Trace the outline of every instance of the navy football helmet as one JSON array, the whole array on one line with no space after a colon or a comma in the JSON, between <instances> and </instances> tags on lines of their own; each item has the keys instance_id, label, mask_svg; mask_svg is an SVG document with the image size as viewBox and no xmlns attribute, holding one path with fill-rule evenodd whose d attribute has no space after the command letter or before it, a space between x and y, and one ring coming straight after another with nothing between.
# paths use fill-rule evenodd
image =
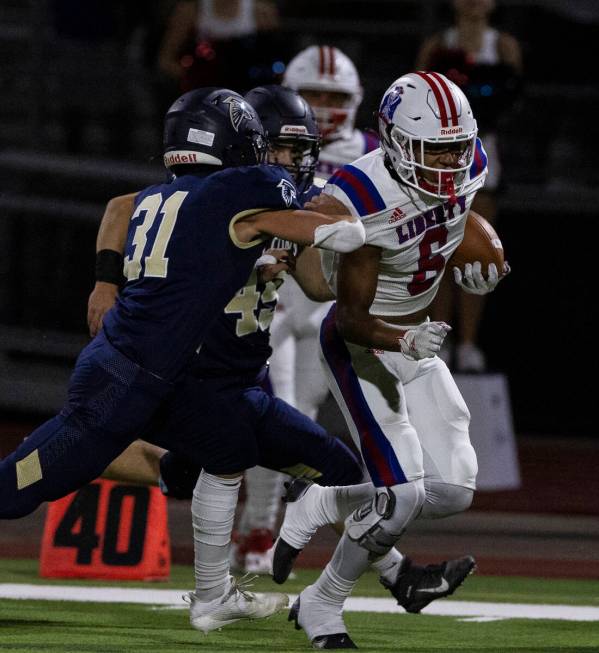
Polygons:
<instances>
[{"instance_id":1,"label":"navy football helmet","mask_svg":"<svg viewBox=\"0 0 599 653\"><path fill-rule=\"evenodd\" d=\"M180 166L218 166L223 168L257 164L265 162L267 147L264 130L259 118L252 106L240 95L232 90L214 87L207 87L193 90L184 94L173 103L167 112L164 123L164 165L176 173Z\"/></svg>"},{"instance_id":2,"label":"navy football helmet","mask_svg":"<svg viewBox=\"0 0 599 653\"><path fill-rule=\"evenodd\" d=\"M283 165L294 178L299 191L303 192L312 184L320 149L320 136L315 116L309 104L295 90L277 85L267 85L254 88L245 95L245 99L251 104L258 114L264 128L271 152L275 148L289 148L291 163Z\"/></svg>"}]
</instances>

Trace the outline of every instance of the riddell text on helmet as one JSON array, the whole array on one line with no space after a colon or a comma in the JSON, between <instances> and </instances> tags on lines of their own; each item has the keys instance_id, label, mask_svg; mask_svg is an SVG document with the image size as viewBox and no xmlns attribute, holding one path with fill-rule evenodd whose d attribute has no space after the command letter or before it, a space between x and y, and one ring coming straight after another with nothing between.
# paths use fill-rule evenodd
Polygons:
<instances>
[{"instance_id":1,"label":"riddell text on helmet","mask_svg":"<svg viewBox=\"0 0 599 653\"><path fill-rule=\"evenodd\" d=\"M442 127L440 130L440 135L442 136L446 136L455 135L463 133L463 127L461 126L455 126L451 127Z\"/></svg>"},{"instance_id":2,"label":"riddell text on helmet","mask_svg":"<svg viewBox=\"0 0 599 653\"><path fill-rule=\"evenodd\" d=\"M180 163L199 163L196 152L190 151L174 151L172 152L165 153L164 157L164 161L167 166Z\"/></svg>"}]
</instances>

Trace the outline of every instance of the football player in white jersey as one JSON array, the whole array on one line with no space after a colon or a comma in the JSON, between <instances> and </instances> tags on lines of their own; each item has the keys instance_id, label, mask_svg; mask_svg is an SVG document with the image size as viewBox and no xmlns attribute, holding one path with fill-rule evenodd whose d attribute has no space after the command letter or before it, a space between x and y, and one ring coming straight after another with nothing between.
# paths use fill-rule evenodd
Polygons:
<instances>
[{"instance_id":1,"label":"football player in white jersey","mask_svg":"<svg viewBox=\"0 0 599 653\"><path fill-rule=\"evenodd\" d=\"M341 166L354 160L378 147L378 140L374 134L356 129L354 125L358 108L362 100L362 88L356 67L350 59L336 47L325 45L312 45L299 53L289 62L282 84L299 92L314 110L322 141L316 172L315 185L324 185L324 181ZM320 303L309 300L294 279L290 278L279 290L279 302L271 328L271 343L274 351L270 361L270 376L275 394L315 420L320 407L328 393L327 383L318 358L318 336L321 322L330 308L331 303ZM239 522L239 528L249 533L241 544L233 548L235 552L242 546L246 557L241 564L248 573L270 573L272 551L264 547L276 522L282 491L283 476L270 470L256 467L246 473L248 495ZM265 500L269 495L273 500Z\"/></svg>"},{"instance_id":2,"label":"football player in white jersey","mask_svg":"<svg viewBox=\"0 0 599 653\"><path fill-rule=\"evenodd\" d=\"M284 75L283 84L299 92L313 108L321 131L322 143L319 161L316 174L325 180L341 166L354 160L378 147L378 140L373 133L361 131L355 128L356 114L363 97L363 92L358 72L352 60L336 47L325 45L313 45L300 52L289 63Z\"/></svg>"},{"instance_id":3,"label":"football player in white jersey","mask_svg":"<svg viewBox=\"0 0 599 653\"><path fill-rule=\"evenodd\" d=\"M467 99L457 86L438 73L411 73L398 78L385 93L378 112L381 148L338 170L313 204L322 210L342 203L363 220L368 244L351 255L327 259L325 272L338 297L321 327L322 358L330 386L360 450L372 481L349 489L321 489L307 484L291 498L275 551L274 570L280 581L290 569L292 559L321 524L346 519L344 531L333 557L317 581L302 592L290 612L317 648L353 648L342 618L343 603L364 570L375 561L383 582L407 611L416 612L436 598L452 593L474 567L473 557L417 569L393 547L415 518L439 518L464 511L471 505L477 470L476 456L468 438L469 412L446 365L437 355L450 326L428 320L427 313L449 259L462 240L468 211L486 176L486 156L477 135L477 126ZM454 272L455 281L466 291L481 295L493 290L506 270L498 271L494 265L483 271L479 261Z\"/></svg>"}]
</instances>

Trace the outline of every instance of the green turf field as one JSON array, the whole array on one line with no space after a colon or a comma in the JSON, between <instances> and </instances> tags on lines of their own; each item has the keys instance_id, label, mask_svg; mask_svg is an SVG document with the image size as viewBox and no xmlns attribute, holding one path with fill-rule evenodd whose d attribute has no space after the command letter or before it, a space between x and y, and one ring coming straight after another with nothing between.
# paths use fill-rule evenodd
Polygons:
<instances>
[{"instance_id":1,"label":"green turf field","mask_svg":"<svg viewBox=\"0 0 599 653\"><path fill-rule=\"evenodd\" d=\"M205 653L304 651L311 650L303 632L294 630L284 612L266 621L236 624L206 636L189 628L186 611L160 608L140 604L89 603L0 599L0 651L27 652L54 651L65 652L122 653L199 651ZM351 612L346 614L346 622L353 638L363 652L420 652L435 651L471 653L478 651L501 653L599 651L599 621L574 621L521 619L481 622L466 621L455 617ZM599 606L599 582L472 576L451 600ZM0 565L0 584L8 583L111 586L115 584L99 581L39 580L35 560L1 560ZM174 567L169 583L117 583L118 587L191 588L192 572L189 567ZM355 589L354 596L388 596L373 575L367 575ZM286 592L296 593L318 574L314 571L300 570L297 579L283 586ZM262 579L255 587L261 590L280 589L267 579Z\"/></svg>"}]
</instances>

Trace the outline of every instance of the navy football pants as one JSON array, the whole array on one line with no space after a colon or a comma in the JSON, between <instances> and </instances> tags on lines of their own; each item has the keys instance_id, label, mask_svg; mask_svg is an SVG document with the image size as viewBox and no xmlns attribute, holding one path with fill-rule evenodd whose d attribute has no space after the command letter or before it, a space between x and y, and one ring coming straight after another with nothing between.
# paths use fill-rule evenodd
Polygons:
<instances>
[{"instance_id":1,"label":"navy football pants","mask_svg":"<svg viewBox=\"0 0 599 653\"><path fill-rule=\"evenodd\" d=\"M320 475L313 479L323 486L360 484L363 472L358 458L341 440L328 434L323 428L280 399L267 396L263 398L267 409L258 421L252 441L256 444L256 457L244 462L235 459L240 450L233 448L229 456L228 466L224 466L200 446L197 450L199 454L192 463L189 456L169 451L160 460L161 476L168 490L168 496L184 499L191 498L197 479L202 468L213 473L231 473L254 466L249 462L275 470L296 475L312 475L314 470ZM251 394L261 396L259 389L253 388ZM201 459L205 452L206 460Z\"/></svg>"},{"instance_id":2,"label":"navy football pants","mask_svg":"<svg viewBox=\"0 0 599 653\"><path fill-rule=\"evenodd\" d=\"M282 400L274 397L262 387L256 385L256 379L245 379L241 376L222 378L200 378L190 375L177 385L176 390L162 406L150 430L140 435L141 438L169 450L184 459L192 469L203 469L212 474L235 474L257 465L277 470L283 470L301 464L327 475L328 484L348 484L359 482L362 473L357 458L341 441L328 435L322 427Z\"/></svg>"},{"instance_id":3,"label":"navy football pants","mask_svg":"<svg viewBox=\"0 0 599 653\"><path fill-rule=\"evenodd\" d=\"M61 412L31 433L12 454L0 461L0 519L19 518L32 512L43 502L57 499L79 488L100 476L109 463L115 458L144 430L162 399L172 390L172 386L145 371L113 348L101 333L81 352L70 380L67 401Z\"/></svg>"}]
</instances>

